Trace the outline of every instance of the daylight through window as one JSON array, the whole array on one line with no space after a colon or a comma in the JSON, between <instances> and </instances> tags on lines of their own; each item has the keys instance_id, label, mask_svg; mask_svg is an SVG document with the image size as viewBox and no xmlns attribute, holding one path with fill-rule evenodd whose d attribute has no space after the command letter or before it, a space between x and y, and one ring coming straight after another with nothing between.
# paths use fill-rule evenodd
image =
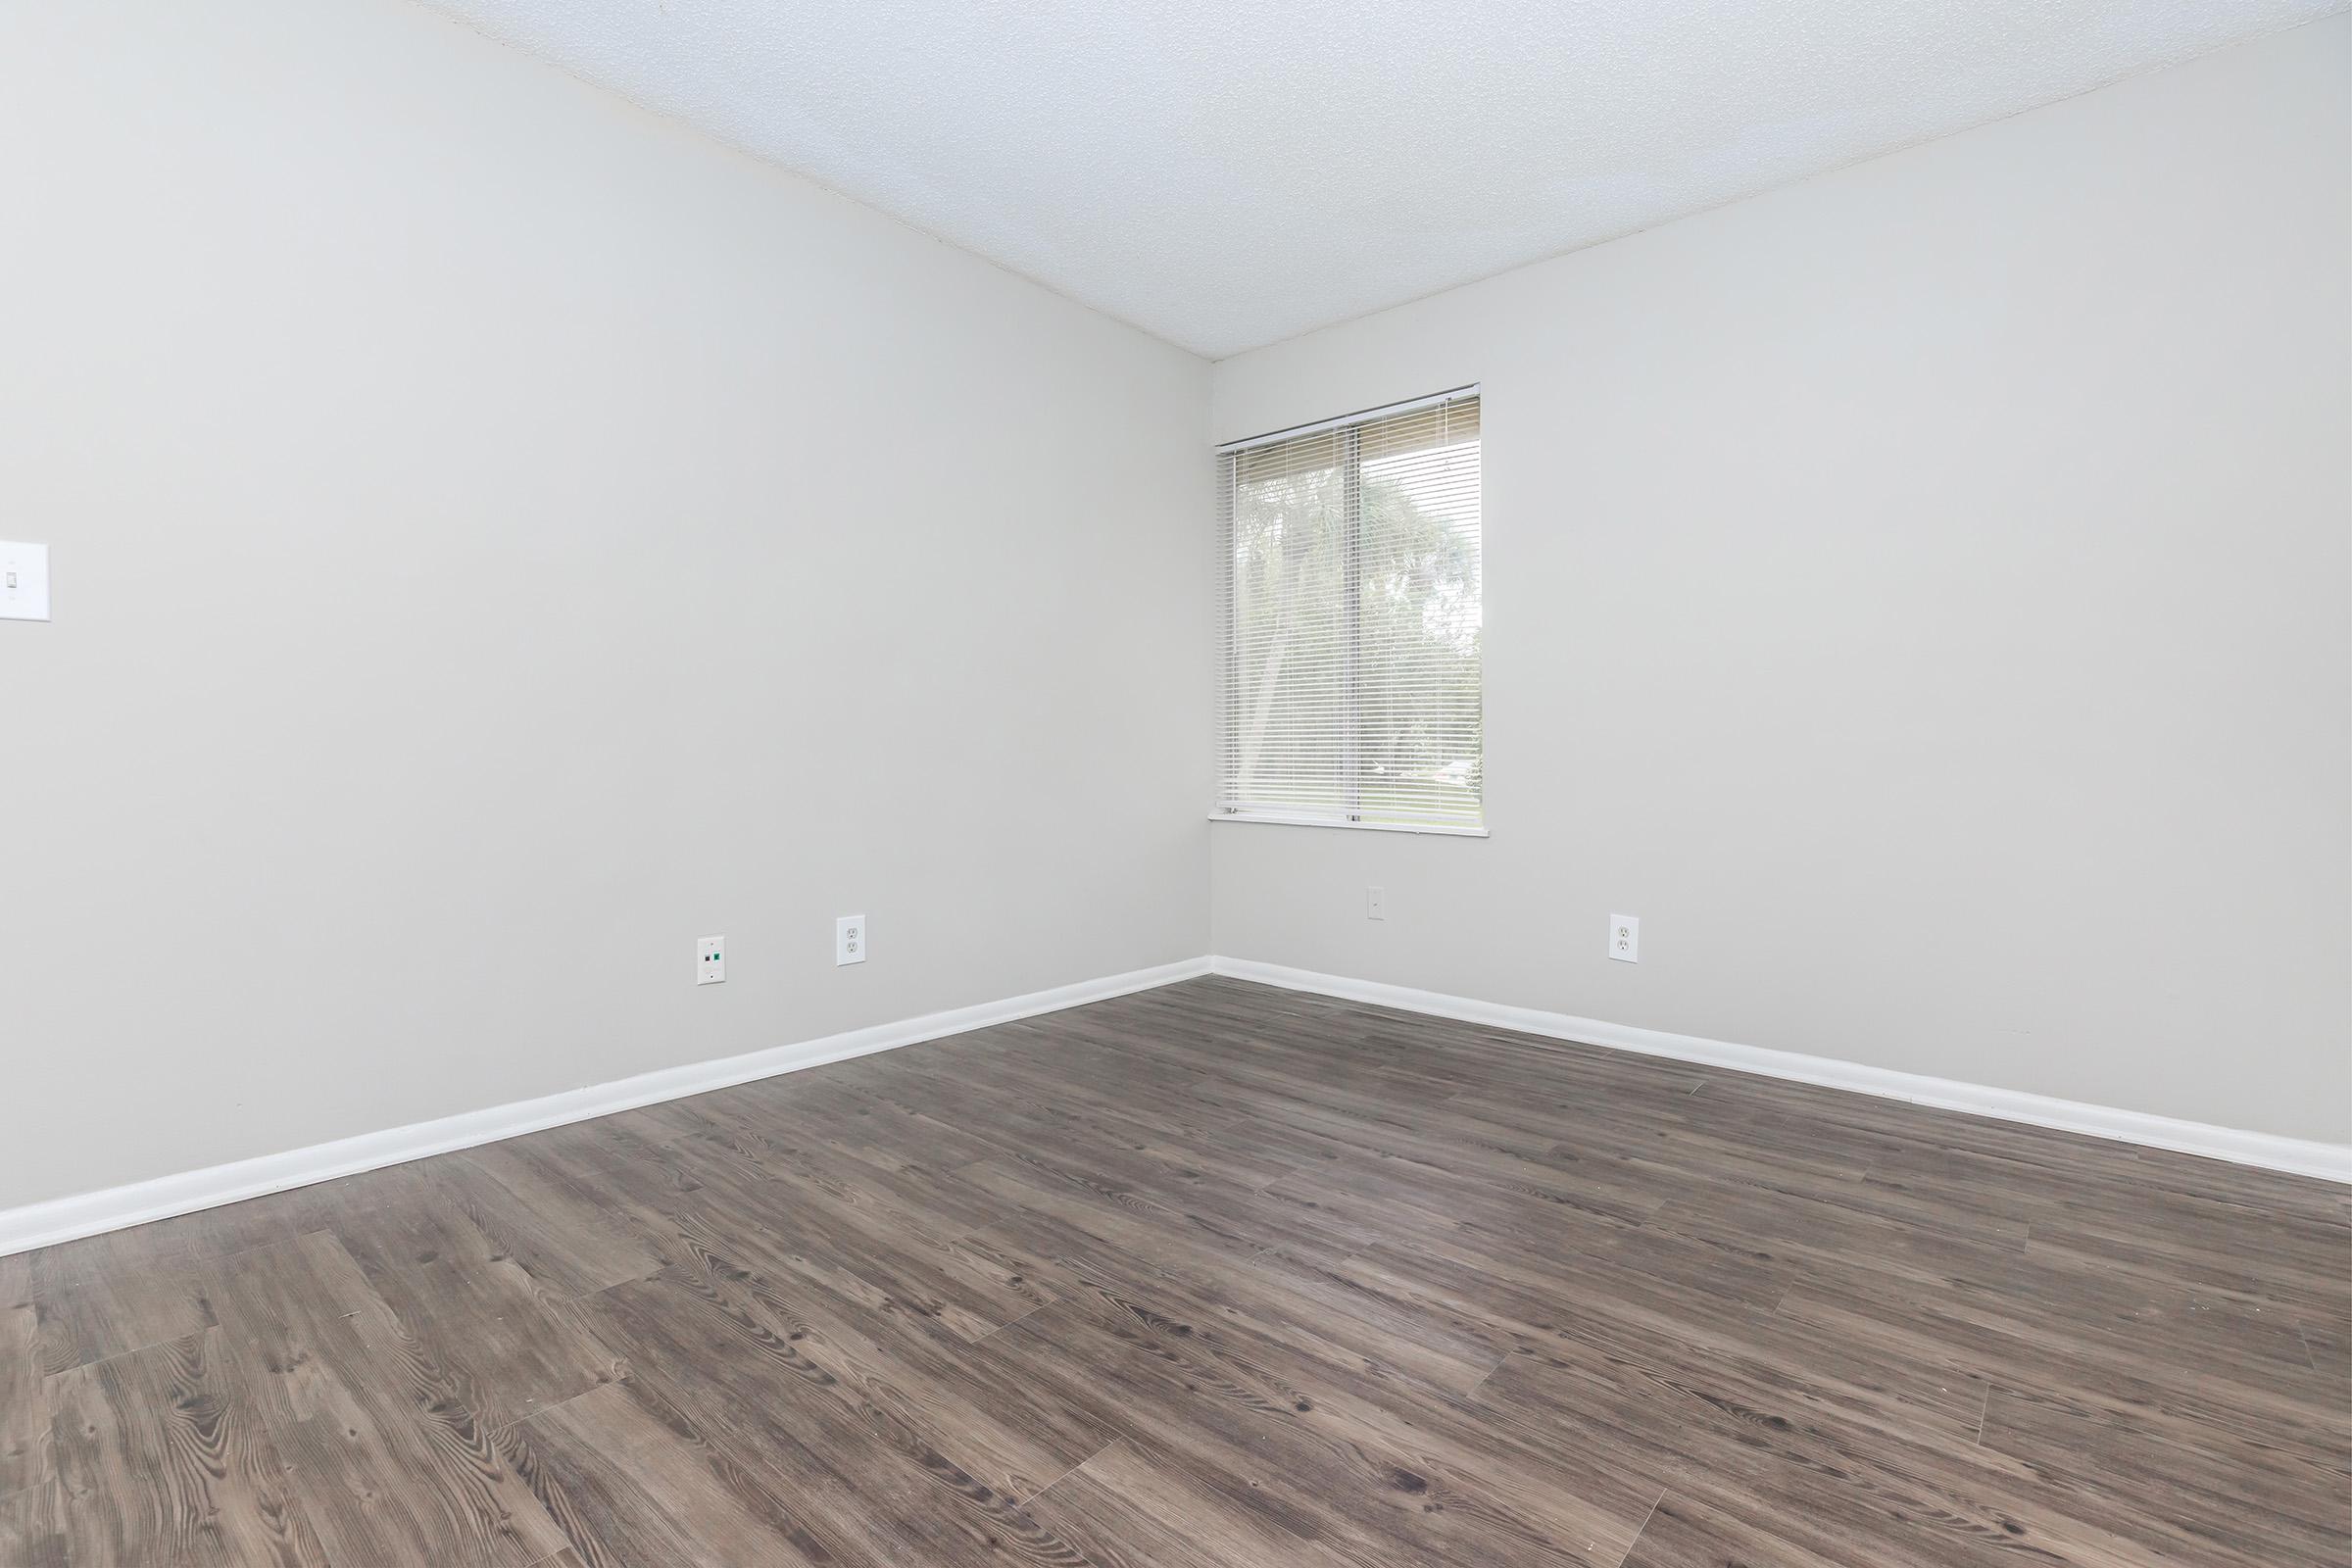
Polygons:
<instances>
[{"instance_id":1,"label":"daylight through window","mask_svg":"<svg viewBox=\"0 0 2352 1568\"><path fill-rule=\"evenodd\" d=\"M1483 831L1481 472L1480 401L1475 388L1226 448L1220 454L1221 700L1220 779L1215 814L1229 817L1444 831Z\"/></svg>"}]
</instances>

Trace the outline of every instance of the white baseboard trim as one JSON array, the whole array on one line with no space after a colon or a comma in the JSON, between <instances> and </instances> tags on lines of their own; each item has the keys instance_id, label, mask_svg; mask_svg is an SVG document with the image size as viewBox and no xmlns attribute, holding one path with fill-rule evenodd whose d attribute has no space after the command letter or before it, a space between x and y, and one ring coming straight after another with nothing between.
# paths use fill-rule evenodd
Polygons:
<instances>
[{"instance_id":1,"label":"white baseboard trim","mask_svg":"<svg viewBox=\"0 0 2352 1568\"><path fill-rule=\"evenodd\" d=\"M2352 1147L2256 1133L1788 1052L1693 1037L1237 958L1214 956L1207 964L1218 975L1542 1036L1872 1095L1940 1108L2193 1154L2352 1185Z\"/></svg>"},{"instance_id":2,"label":"white baseboard trim","mask_svg":"<svg viewBox=\"0 0 2352 1568\"><path fill-rule=\"evenodd\" d=\"M0 1212L1 1256L609 1114L1125 995L1208 973L1520 1032L1878 1096L1941 1108L2163 1149L2352 1185L2352 1147L2256 1133L1757 1047L1717 1041L1219 956L1176 962L547 1096Z\"/></svg>"},{"instance_id":3,"label":"white baseboard trim","mask_svg":"<svg viewBox=\"0 0 2352 1568\"><path fill-rule=\"evenodd\" d=\"M1199 957L702 1063L692 1064L300 1149L0 1211L0 1256L651 1104L1145 990L1208 972L1208 959Z\"/></svg>"}]
</instances>

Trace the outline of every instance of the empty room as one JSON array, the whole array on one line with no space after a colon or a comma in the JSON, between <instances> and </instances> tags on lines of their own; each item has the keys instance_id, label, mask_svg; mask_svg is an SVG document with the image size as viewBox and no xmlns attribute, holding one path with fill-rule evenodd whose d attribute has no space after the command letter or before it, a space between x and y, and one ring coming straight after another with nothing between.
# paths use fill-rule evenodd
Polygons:
<instances>
[{"instance_id":1,"label":"empty room","mask_svg":"<svg viewBox=\"0 0 2352 1568\"><path fill-rule=\"evenodd\" d=\"M0 1568L2352 1568L2352 0L1891 0L1884 5L785 4L755 0L0 0Z\"/></svg>"}]
</instances>

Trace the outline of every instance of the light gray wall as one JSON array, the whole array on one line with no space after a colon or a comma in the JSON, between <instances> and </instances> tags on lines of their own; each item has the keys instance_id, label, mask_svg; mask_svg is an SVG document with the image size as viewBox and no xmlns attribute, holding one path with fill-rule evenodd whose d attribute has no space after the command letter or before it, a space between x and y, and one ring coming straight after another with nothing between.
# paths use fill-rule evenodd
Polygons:
<instances>
[{"instance_id":1,"label":"light gray wall","mask_svg":"<svg viewBox=\"0 0 2352 1568\"><path fill-rule=\"evenodd\" d=\"M1212 433L1228 439L1476 380L1486 389L1489 841L1238 824L1211 828L1212 937L1220 954L2297 1137L2352 1138L2352 18L2331 20L1710 214L1217 365ZM1609 911L1642 917L1640 966L1602 956ZM1386 921L1364 918L1369 884L1386 887Z\"/></svg>"},{"instance_id":2,"label":"light gray wall","mask_svg":"<svg viewBox=\"0 0 2352 1568\"><path fill-rule=\"evenodd\" d=\"M1477 378L1488 389L1491 842L1201 823L1207 781L1205 366L867 212L646 116L397 0L108 0L0 11L0 535L52 542L57 621L0 625L0 1208L1214 951L2287 1134L2352 1140L2352 692L2346 91L2352 22L2333 22L1217 367L1213 434L1242 434ZM830 918L867 912L877 957L835 970ZM1610 908L1644 916L1643 965L1599 957ZM690 985L691 938L729 935L728 985Z\"/></svg>"},{"instance_id":3,"label":"light gray wall","mask_svg":"<svg viewBox=\"0 0 2352 1568\"><path fill-rule=\"evenodd\" d=\"M1205 365L799 180L722 149L397 0L106 3L0 7L0 537L53 544L55 623L0 625L0 1208L1190 956L1205 952ZM867 913L875 955L862 968L832 967L832 917ZM729 982L692 986L692 941L729 937Z\"/></svg>"}]
</instances>

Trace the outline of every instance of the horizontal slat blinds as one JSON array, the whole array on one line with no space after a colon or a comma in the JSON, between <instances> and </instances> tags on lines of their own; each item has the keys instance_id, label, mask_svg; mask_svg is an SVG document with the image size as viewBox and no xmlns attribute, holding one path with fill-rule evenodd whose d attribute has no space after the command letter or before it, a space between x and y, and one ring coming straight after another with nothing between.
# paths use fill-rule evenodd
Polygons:
<instances>
[{"instance_id":1,"label":"horizontal slat blinds","mask_svg":"<svg viewBox=\"0 0 2352 1568\"><path fill-rule=\"evenodd\" d=\"M1483 828L1481 657L1482 614L1480 403L1474 390L1227 449L1220 456L1221 702L1217 814L1352 825L1471 830Z\"/></svg>"}]
</instances>

